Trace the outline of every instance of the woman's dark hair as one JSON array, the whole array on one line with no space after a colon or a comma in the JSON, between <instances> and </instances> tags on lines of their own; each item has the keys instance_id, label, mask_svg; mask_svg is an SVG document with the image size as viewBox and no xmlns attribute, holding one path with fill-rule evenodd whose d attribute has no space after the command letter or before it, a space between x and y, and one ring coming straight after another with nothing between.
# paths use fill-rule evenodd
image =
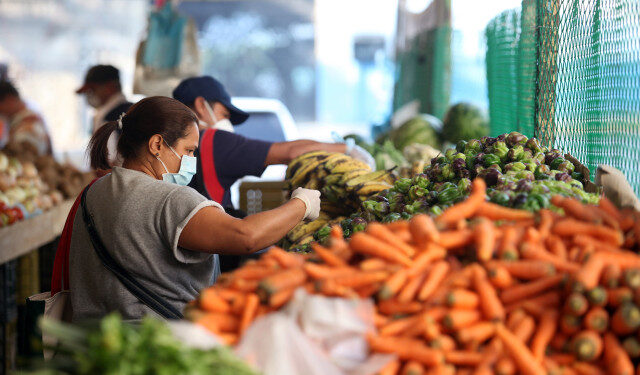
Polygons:
<instances>
[{"instance_id":1,"label":"woman's dark hair","mask_svg":"<svg viewBox=\"0 0 640 375\"><path fill-rule=\"evenodd\" d=\"M186 135L188 127L198 123L197 118L193 111L177 100L168 97L157 96L146 98L133 105L126 113L122 119L122 128L116 151L126 160L137 157L143 146L147 146L149 138L158 133L171 146L175 145L176 141ZM91 167L95 169L111 169L108 158L108 141L110 136L118 127L118 121L111 121L100 127L91 138L88 149Z\"/></svg>"}]
</instances>

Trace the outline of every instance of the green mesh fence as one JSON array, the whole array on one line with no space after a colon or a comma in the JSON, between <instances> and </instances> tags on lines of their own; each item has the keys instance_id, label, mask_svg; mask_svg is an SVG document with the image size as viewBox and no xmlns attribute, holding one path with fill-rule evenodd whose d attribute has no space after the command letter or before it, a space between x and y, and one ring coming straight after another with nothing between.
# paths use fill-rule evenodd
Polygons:
<instances>
[{"instance_id":1,"label":"green mesh fence","mask_svg":"<svg viewBox=\"0 0 640 375\"><path fill-rule=\"evenodd\" d=\"M450 95L451 79L451 35L452 31L450 26L442 26L423 31L411 40L409 48L406 52L397 53L397 80L394 92L394 110L415 99L420 101L420 112L428 113L442 119L448 107Z\"/></svg>"},{"instance_id":2,"label":"green mesh fence","mask_svg":"<svg viewBox=\"0 0 640 375\"><path fill-rule=\"evenodd\" d=\"M538 90L537 109L537 133L546 144L569 152L590 168L593 176L598 164L610 164L622 170L637 193L640 193L640 5L638 1L611 0L538 0L539 42Z\"/></svg>"},{"instance_id":3,"label":"green mesh fence","mask_svg":"<svg viewBox=\"0 0 640 375\"><path fill-rule=\"evenodd\" d=\"M598 164L610 164L622 170L637 193L640 193L640 1L618 0L523 0L521 9L504 12L491 21L486 28L487 52L486 61L492 134L498 134L518 130L528 135L535 135L546 145L569 152L590 169L593 178Z\"/></svg>"},{"instance_id":4,"label":"green mesh fence","mask_svg":"<svg viewBox=\"0 0 640 375\"><path fill-rule=\"evenodd\" d=\"M531 0L523 2L523 9L505 11L490 22L485 31L487 46L486 61L489 98L489 110L491 134L496 135L516 130L531 137L534 132L535 108L536 58L536 32L535 25L536 17L535 4Z\"/></svg>"}]
</instances>

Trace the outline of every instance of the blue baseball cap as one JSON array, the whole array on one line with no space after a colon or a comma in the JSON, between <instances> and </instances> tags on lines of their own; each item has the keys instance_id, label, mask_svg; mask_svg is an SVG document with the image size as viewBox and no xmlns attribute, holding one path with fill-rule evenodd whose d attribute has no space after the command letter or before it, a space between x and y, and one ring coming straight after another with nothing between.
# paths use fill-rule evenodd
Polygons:
<instances>
[{"instance_id":1,"label":"blue baseball cap","mask_svg":"<svg viewBox=\"0 0 640 375\"><path fill-rule=\"evenodd\" d=\"M188 106L192 105L197 97L201 96L206 100L210 102L218 102L225 106L230 113L230 121L234 126L243 123L250 115L231 104L231 98L222 84L217 80L210 76L202 76L200 77L194 77L183 80L173 91L173 98Z\"/></svg>"}]
</instances>

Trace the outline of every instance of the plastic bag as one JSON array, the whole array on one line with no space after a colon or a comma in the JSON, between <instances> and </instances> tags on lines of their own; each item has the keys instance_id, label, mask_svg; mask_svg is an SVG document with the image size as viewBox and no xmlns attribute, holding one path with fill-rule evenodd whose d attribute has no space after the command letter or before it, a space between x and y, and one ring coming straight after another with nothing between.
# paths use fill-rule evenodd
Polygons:
<instances>
[{"instance_id":1,"label":"plastic bag","mask_svg":"<svg viewBox=\"0 0 640 375\"><path fill-rule=\"evenodd\" d=\"M621 208L632 208L636 210L640 210L640 201L627 180L625 176L620 170L608 165L598 165L596 172L596 184L602 186L604 195L609 199L617 206Z\"/></svg>"},{"instance_id":2,"label":"plastic bag","mask_svg":"<svg viewBox=\"0 0 640 375\"><path fill-rule=\"evenodd\" d=\"M267 315L257 320L245 333L235 352L266 375L296 375L300 374L317 375L325 374L340 375L362 375L375 373L395 356L377 354L369 356L365 333L373 331L373 303L369 300L351 300L310 295L303 289L298 289L289 305L282 311Z\"/></svg>"}]
</instances>

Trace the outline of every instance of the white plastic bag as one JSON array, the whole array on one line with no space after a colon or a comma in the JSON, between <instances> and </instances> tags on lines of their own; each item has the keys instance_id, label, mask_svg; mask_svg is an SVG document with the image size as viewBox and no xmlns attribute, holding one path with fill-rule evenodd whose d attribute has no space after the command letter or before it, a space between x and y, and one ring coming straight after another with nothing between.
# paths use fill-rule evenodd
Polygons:
<instances>
[{"instance_id":1,"label":"white plastic bag","mask_svg":"<svg viewBox=\"0 0 640 375\"><path fill-rule=\"evenodd\" d=\"M245 333L235 352L266 375L325 375L364 375L374 373L395 357L391 355L368 355L368 346L366 342L366 334L374 329L373 322L373 303L369 300L351 300L310 295L303 289L298 289L290 303L283 311L270 314L258 319Z\"/></svg>"}]
</instances>

